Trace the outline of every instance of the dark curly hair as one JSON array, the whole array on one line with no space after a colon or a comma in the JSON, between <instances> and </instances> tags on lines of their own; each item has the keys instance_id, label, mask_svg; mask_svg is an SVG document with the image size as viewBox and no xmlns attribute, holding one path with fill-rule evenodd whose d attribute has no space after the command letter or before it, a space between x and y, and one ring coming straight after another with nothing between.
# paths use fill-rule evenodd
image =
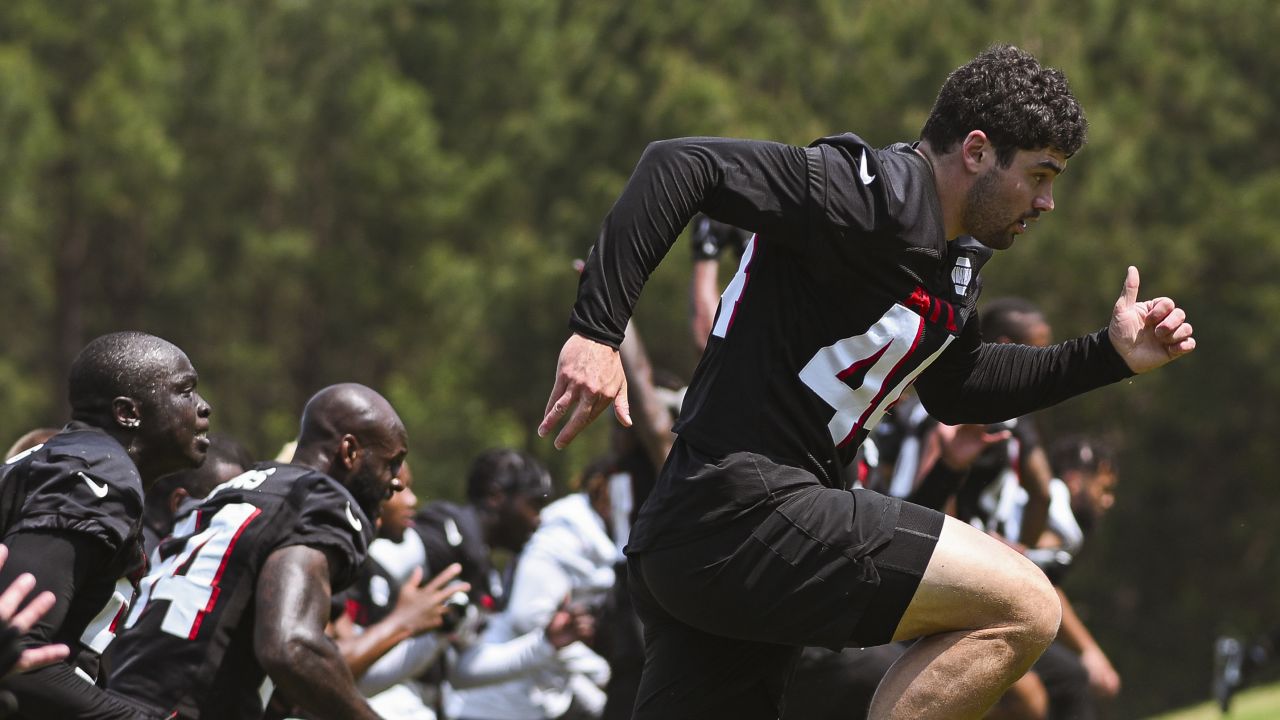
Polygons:
<instances>
[{"instance_id":1,"label":"dark curly hair","mask_svg":"<svg viewBox=\"0 0 1280 720\"><path fill-rule=\"evenodd\" d=\"M938 153L947 153L973 130L982 130L993 143L1001 166L1007 167L1018 150L1052 147L1071 157L1085 142L1087 123L1062 71L1044 67L1029 53L1010 45L994 45L969 62L953 71L944 83L920 135Z\"/></svg>"},{"instance_id":2,"label":"dark curly hair","mask_svg":"<svg viewBox=\"0 0 1280 720\"><path fill-rule=\"evenodd\" d=\"M483 452L474 460L467 478L467 499L472 502L479 502L496 490L506 495L525 495L535 497L550 497L553 489L550 474L544 466L530 454L509 448L494 448Z\"/></svg>"}]
</instances>

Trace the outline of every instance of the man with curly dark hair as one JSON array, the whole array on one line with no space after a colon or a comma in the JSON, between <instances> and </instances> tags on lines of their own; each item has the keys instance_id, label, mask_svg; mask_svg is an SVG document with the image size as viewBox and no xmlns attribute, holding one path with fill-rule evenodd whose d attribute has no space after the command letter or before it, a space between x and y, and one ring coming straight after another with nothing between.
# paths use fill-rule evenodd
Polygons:
<instances>
[{"instance_id":1,"label":"man with curly dark hair","mask_svg":"<svg viewBox=\"0 0 1280 720\"><path fill-rule=\"evenodd\" d=\"M1170 298L1138 302L1139 274L1131 266L1106 328L1047 348L983 343L975 310L982 265L1054 206L1053 183L1083 142L1086 122L1062 75L1019 49L997 45L948 77L919 142L876 148L852 134L821 138L806 148L767 142L704 137L651 143L607 218L586 263L540 435L565 422L554 444L562 448L612 403L622 424L631 423L618 345L643 285L695 212L757 233L745 248L738 273L723 294L705 352L686 395L669 459L633 527L627 552L632 595L645 628L646 656L635 718L777 718L788 676L802 646L847 647L918 639L886 675L870 705L873 718L978 718L1054 639L1062 608L1050 582L1029 560L980 531L929 509L849 486L847 471L862 440L910 384L932 416L948 424L999 422L1157 367L1194 349L1191 324Z\"/></svg>"}]
</instances>

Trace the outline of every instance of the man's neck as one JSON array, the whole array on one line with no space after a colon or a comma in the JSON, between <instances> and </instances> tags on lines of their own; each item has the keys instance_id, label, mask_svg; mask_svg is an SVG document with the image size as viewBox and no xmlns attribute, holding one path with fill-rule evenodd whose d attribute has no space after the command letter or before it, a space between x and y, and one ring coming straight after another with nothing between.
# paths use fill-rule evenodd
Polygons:
<instances>
[{"instance_id":1,"label":"man's neck","mask_svg":"<svg viewBox=\"0 0 1280 720\"><path fill-rule=\"evenodd\" d=\"M927 161L930 165L943 220L945 237L948 242L964 233L962 219L964 198L968 180L957 171L956 162L959 158L959 153L955 151L944 155L937 154L926 140L921 140L915 147L916 152Z\"/></svg>"}]
</instances>

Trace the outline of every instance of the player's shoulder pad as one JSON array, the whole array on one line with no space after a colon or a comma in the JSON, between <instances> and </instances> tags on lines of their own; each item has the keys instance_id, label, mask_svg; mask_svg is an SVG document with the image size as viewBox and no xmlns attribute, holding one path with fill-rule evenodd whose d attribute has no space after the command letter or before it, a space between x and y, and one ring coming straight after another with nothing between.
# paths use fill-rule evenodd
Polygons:
<instances>
[{"instance_id":1,"label":"player's shoulder pad","mask_svg":"<svg viewBox=\"0 0 1280 720\"><path fill-rule=\"evenodd\" d=\"M885 154L852 132L817 139L809 147L810 190L821 211L824 222L837 229L859 232L870 232L890 221L893 207L888 188L894 187L896 183L886 175Z\"/></svg>"},{"instance_id":2,"label":"player's shoulder pad","mask_svg":"<svg viewBox=\"0 0 1280 720\"><path fill-rule=\"evenodd\" d=\"M49 464L65 468L68 475L82 472L98 481L140 498L142 493L141 478L135 465L123 446L104 431L90 426L76 424L47 440L43 449L43 453Z\"/></svg>"},{"instance_id":3,"label":"player's shoulder pad","mask_svg":"<svg viewBox=\"0 0 1280 720\"><path fill-rule=\"evenodd\" d=\"M20 511L10 519L12 523L6 530L66 531L85 534L105 543L114 550L122 546L139 529L143 506L143 492L139 473L123 447L102 430L78 423L74 423L42 446L6 466L6 482L16 481L11 490L21 495Z\"/></svg>"}]
</instances>

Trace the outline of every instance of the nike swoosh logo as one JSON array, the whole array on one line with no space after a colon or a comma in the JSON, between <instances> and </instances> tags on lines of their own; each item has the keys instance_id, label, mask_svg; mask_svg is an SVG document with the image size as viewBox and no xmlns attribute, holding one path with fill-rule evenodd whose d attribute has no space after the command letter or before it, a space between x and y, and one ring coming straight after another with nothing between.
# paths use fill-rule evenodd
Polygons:
<instances>
[{"instance_id":1,"label":"nike swoosh logo","mask_svg":"<svg viewBox=\"0 0 1280 720\"><path fill-rule=\"evenodd\" d=\"M361 532L363 527L362 522L353 514L350 502L348 502L345 509L347 518L348 521L356 532Z\"/></svg>"},{"instance_id":2,"label":"nike swoosh logo","mask_svg":"<svg viewBox=\"0 0 1280 720\"><path fill-rule=\"evenodd\" d=\"M105 497L108 491L108 487L105 483L101 484L95 482L88 476L82 472L76 473L82 478L96 497L101 498Z\"/></svg>"},{"instance_id":3,"label":"nike swoosh logo","mask_svg":"<svg viewBox=\"0 0 1280 720\"><path fill-rule=\"evenodd\" d=\"M864 185L869 185L875 180L875 176L868 173L867 152L864 148L858 169L860 179Z\"/></svg>"}]
</instances>

